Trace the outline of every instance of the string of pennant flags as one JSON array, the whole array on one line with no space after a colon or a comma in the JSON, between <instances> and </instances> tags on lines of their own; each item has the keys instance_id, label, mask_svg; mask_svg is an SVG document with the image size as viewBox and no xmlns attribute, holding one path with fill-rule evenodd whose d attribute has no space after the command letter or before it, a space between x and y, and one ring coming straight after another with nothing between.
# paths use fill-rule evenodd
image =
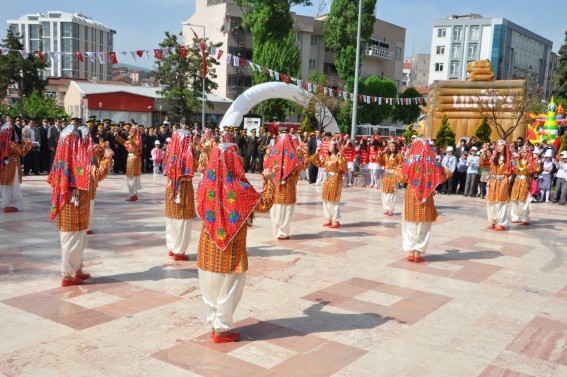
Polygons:
<instances>
[{"instance_id":1,"label":"string of pennant flags","mask_svg":"<svg viewBox=\"0 0 567 377\"><path fill-rule=\"evenodd\" d=\"M93 64L97 59L100 64L106 64L108 60L112 64L118 64L119 55L126 56L130 55L134 60L145 57L149 59L151 53L156 60L161 60L175 54L186 57L189 52L187 46L180 45L176 47L163 47L150 50L145 50L123 51L118 52L112 51L107 53L103 52L84 52L76 51L71 53L67 52L56 52L52 51L48 52L36 51L16 50L5 48L0 48L0 55L13 51L19 52L24 60L34 55L38 57L42 63L48 57L57 63L62 55L74 55L80 62L84 62L87 57ZM225 59L226 63L239 68L244 68L248 65L253 72L260 72L278 81L284 82L287 84L294 84L312 93L320 93L342 99L354 101L354 94L346 91L341 91L337 89L311 83L259 65L253 62L233 54L227 53ZM359 94L358 99L359 103L386 105L416 105L425 103L425 97L400 98L398 97L379 97ZM211 49L211 53L219 62L223 55L224 51L212 45ZM201 42L196 45L201 51L204 58L204 43ZM207 75L206 61L203 57L203 75Z\"/></svg>"}]
</instances>

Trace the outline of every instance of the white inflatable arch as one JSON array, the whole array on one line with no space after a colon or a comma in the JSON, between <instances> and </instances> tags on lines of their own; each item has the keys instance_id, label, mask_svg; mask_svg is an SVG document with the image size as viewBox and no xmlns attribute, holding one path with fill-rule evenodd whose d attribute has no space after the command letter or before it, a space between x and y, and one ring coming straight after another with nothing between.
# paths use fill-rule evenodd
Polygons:
<instances>
[{"instance_id":1,"label":"white inflatable arch","mask_svg":"<svg viewBox=\"0 0 567 377\"><path fill-rule=\"evenodd\" d=\"M221 129L225 126L239 126L243 119L243 115L248 114L255 105L265 100L274 99L283 99L292 101L302 106L307 107L313 94L295 85L287 84L279 82L270 82L256 85L248 89L239 96L236 99L229 108L223 118L219 126ZM325 126L325 130L334 134L340 131L335 119L327 108L318 100L316 115L320 123L321 121L319 114L322 114L326 122L330 118L330 122Z\"/></svg>"}]
</instances>

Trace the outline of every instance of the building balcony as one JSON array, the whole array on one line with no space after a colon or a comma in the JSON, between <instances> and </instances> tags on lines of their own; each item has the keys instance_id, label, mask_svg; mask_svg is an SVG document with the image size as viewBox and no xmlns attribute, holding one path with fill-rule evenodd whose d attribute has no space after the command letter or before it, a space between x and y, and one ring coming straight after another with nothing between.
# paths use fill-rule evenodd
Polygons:
<instances>
[{"instance_id":1,"label":"building balcony","mask_svg":"<svg viewBox=\"0 0 567 377\"><path fill-rule=\"evenodd\" d=\"M365 56L371 56L383 59L390 60L394 60L395 58L394 53L386 49L377 46L371 45L373 46L367 46L365 50L364 51Z\"/></svg>"}]
</instances>

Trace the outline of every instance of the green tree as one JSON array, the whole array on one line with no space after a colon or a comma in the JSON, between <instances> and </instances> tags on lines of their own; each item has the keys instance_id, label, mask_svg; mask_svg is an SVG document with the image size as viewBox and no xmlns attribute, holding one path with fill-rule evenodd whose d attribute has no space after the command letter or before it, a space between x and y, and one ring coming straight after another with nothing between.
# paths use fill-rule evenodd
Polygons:
<instances>
[{"instance_id":1,"label":"green tree","mask_svg":"<svg viewBox=\"0 0 567 377\"><path fill-rule=\"evenodd\" d=\"M11 51L0 55L0 99L4 98L9 87L15 88L18 96L18 108L20 117L24 115L24 98L30 95L34 92L43 92L47 83L42 77L43 70L50 65L45 61L42 61L31 53L26 59L21 55L20 51L26 50L21 40L22 37L9 26L6 37L0 44L0 47L6 48Z\"/></svg>"},{"instance_id":2,"label":"green tree","mask_svg":"<svg viewBox=\"0 0 567 377\"><path fill-rule=\"evenodd\" d=\"M155 67L155 77L165 87L159 92L164 96L165 104L163 111L169 115L171 119L187 120L202 104L202 95L203 91L202 78L203 61L201 51L199 47L195 45L195 47L187 49L187 56L183 57L177 52L164 57L160 60L156 60ZM209 42L206 49L207 75L205 79L205 92L209 93L219 86L213 80L217 78L215 66L219 64L214 56L210 55L210 48L213 46L218 47L222 44L212 44ZM164 41L160 43L160 47L178 49L179 45L177 35L166 32ZM212 105L210 102L206 104L210 109Z\"/></svg>"},{"instance_id":3,"label":"green tree","mask_svg":"<svg viewBox=\"0 0 567 377\"><path fill-rule=\"evenodd\" d=\"M421 115L421 111L419 107L419 102L412 103L408 104L396 104L392 117L394 121L398 121L406 124L415 122L419 117ZM398 97L403 99L410 98L420 98L423 96L413 87L409 87Z\"/></svg>"},{"instance_id":4,"label":"green tree","mask_svg":"<svg viewBox=\"0 0 567 377\"><path fill-rule=\"evenodd\" d=\"M454 132L449 125L448 118L446 114L444 114L440 125L436 133L435 143L438 147L442 148L446 148L448 146L455 146L455 136L456 136Z\"/></svg>"},{"instance_id":5,"label":"green tree","mask_svg":"<svg viewBox=\"0 0 567 377\"><path fill-rule=\"evenodd\" d=\"M409 123L406 129L403 133L402 135L404 139L406 145L408 145L410 142L411 144L412 136L416 135L417 136L418 134L416 130L414 129L413 124L414 123Z\"/></svg>"},{"instance_id":6,"label":"green tree","mask_svg":"<svg viewBox=\"0 0 567 377\"><path fill-rule=\"evenodd\" d=\"M311 5L310 0L236 0L237 5L243 8L244 12L242 19L243 26L250 28L253 36L253 59L256 64L290 76L298 77L301 63L298 48L295 39L295 34L293 30L293 20L290 10L293 5ZM263 115L265 119L273 119L286 120L288 110L293 106L286 100L269 100L258 104L255 111ZM254 85L275 80L261 72L254 72Z\"/></svg>"},{"instance_id":7,"label":"green tree","mask_svg":"<svg viewBox=\"0 0 567 377\"><path fill-rule=\"evenodd\" d=\"M339 77L344 80L355 77L356 49L358 22L358 1L348 0L334 0L331 6L329 14L325 21L323 32L325 42L330 49L336 53L335 63ZM363 47L372 33L375 21L375 12L376 0L362 0L361 40L360 42ZM364 55L361 52L361 62Z\"/></svg>"},{"instance_id":8,"label":"green tree","mask_svg":"<svg viewBox=\"0 0 567 377\"><path fill-rule=\"evenodd\" d=\"M376 103L365 103L362 105L359 104L358 116L358 120L357 124L369 124L378 125L391 116L395 107L390 104L374 102ZM376 76L370 76L360 83L359 84L359 91L365 95L375 97L383 97L392 98L397 96L397 87L394 81L387 79L382 79Z\"/></svg>"},{"instance_id":9,"label":"green tree","mask_svg":"<svg viewBox=\"0 0 567 377\"><path fill-rule=\"evenodd\" d=\"M564 44L560 48L558 53L559 55L559 60L557 68L555 75L553 79L553 95L565 98L567 98L567 32L566 30Z\"/></svg>"},{"instance_id":10,"label":"green tree","mask_svg":"<svg viewBox=\"0 0 567 377\"><path fill-rule=\"evenodd\" d=\"M484 117L475 130L475 136L476 136L479 143L481 145L485 143L490 143L490 138L492 131L492 130L486 117Z\"/></svg>"},{"instance_id":11,"label":"green tree","mask_svg":"<svg viewBox=\"0 0 567 377\"><path fill-rule=\"evenodd\" d=\"M45 93L34 92L30 95L25 97L23 101L24 114L28 117L35 118L54 118L66 116L66 112L56 104L56 100L52 97L45 94ZM14 117L19 116L20 112L18 103L11 104L0 104L0 114L7 115Z\"/></svg>"}]
</instances>

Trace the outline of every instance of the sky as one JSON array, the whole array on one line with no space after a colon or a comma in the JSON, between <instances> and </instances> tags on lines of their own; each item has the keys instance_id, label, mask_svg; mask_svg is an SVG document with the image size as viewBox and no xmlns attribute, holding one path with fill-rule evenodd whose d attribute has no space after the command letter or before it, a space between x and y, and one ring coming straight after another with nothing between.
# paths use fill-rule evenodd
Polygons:
<instances>
[{"instance_id":1,"label":"sky","mask_svg":"<svg viewBox=\"0 0 567 377\"><path fill-rule=\"evenodd\" d=\"M116 31L114 42L116 51L153 50L164 39L166 31L178 34L181 30L181 23L185 21L195 12L195 0L109 0L86 1L66 0L0 0L0 39L5 37L8 20L16 19L25 14L51 11L80 12ZM508 0L477 0L473 1L445 0L378 0L376 16L380 19L402 27L406 29L405 57L421 53L430 54L432 30L435 19L443 19L453 15L461 15L477 13L486 18L493 17L505 18L552 41L556 53L564 42L567 29L567 20L559 7L553 8L558 2L547 2L542 4L536 1L520 0L512 2ZM137 60L119 55L120 62L149 68L153 68L153 59L142 58ZM313 6L309 7L293 6L292 11L302 15L314 16L317 11L318 0L312 0Z\"/></svg>"}]
</instances>

